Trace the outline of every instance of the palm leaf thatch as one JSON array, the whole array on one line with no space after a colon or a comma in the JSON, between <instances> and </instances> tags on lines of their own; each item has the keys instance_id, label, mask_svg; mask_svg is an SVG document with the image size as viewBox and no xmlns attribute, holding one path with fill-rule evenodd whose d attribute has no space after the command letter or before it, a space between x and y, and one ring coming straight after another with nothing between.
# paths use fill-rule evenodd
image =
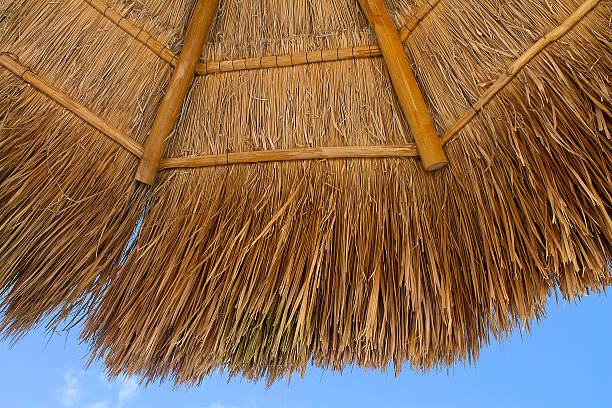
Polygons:
<instances>
[{"instance_id":1,"label":"palm leaf thatch","mask_svg":"<svg viewBox=\"0 0 612 408\"><path fill-rule=\"evenodd\" d=\"M357 0L302 1L294 0L221 1L191 87L168 143L152 187L133 180L179 54L196 2L189 0L20 0L0 2L0 239L0 332L15 339L42 322L51 330L80 323L93 359L103 358L110 374L137 374L151 380L169 377L180 383L197 383L218 368L250 378L274 379L304 371L310 363L339 370L350 364L379 368L393 362L398 373L404 361L421 370L476 358L482 346L542 317L548 296L554 293L571 300L611 285L612 231L612 101L611 2L607 0L439 0L385 0L449 162L444 169L427 173L420 163L414 135L399 102L375 36Z\"/></svg>"}]
</instances>

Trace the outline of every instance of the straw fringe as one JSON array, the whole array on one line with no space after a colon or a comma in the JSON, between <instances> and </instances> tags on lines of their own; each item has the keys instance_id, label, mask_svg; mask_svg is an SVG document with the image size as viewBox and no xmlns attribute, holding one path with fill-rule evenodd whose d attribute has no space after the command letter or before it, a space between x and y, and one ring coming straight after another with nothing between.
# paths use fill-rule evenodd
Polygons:
<instances>
[{"instance_id":1,"label":"straw fringe","mask_svg":"<svg viewBox=\"0 0 612 408\"><path fill-rule=\"evenodd\" d=\"M605 76L612 62L605 41L607 7L538 57L448 145L451 168L433 177L424 175L413 160L371 159L271 163L163 172L133 252L126 261L123 275L111 284L98 312L88 323L85 334L112 374L135 373L155 380L169 376L179 382L196 383L219 367L248 378L266 377L269 381L304 369L312 359L317 365L341 369L348 364L384 368L391 360L399 372L404 361L423 369L477 357L481 345L492 338L501 339L518 324L528 329L532 320L541 318L548 293L556 289L568 299L609 286L611 170L612 151L606 138L595 130L595 111L578 87L551 69L551 59L562 60L574 78L584 74L601 105L611 107ZM166 154L171 157L182 153L227 155L239 151L281 149L299 146L392 145L403 137L392 95L380 83L389 84L378 61L360 61L234 74L197 79L181 125ZM410 51L440 127L449 128L458 116L479 99L483 83L488 85L541 36L566 19L578 6L557 1L552 7L560 12L549 17L548 5L540 3L518 10L511 4L495 12L479 3L441 5L412 38ZM510 21L526 21L525 26L512 30L487 21L489 37L478 34L483 15L500 14ZM275 38L274 34L250 32L244 27L236 35L243 39ZM220 24L242 21L227 7ZM228 36L235 31L221 24L219 31ZM266 49L275 51L282 46L271 40ZM309 46L287 42L284 49ZM252 27L275 27L275 20ZM275 17L261 9L257 16ZM576 100L560 99L566 93Z\"/></svg>"},{"instance_id":2,"label":"straw fringe","mask_svg":"<svg viewBox=\"0 0 612 408\"><path fill-rule=\"evenodd\" d=\"M604 289L612 283L609 267L612 256L612 151L610 131L612 53L609 38L610 1L603 0L572 31L533 58L447 146L450 168L429 176L414 159L314 160L161 171L154 189L134 189L130 182L136 165L135 158L24 86L19 80L0 72L0 238L0 284L5 314L0 331L16 337L46 316L53 315L52 328L71 315L84 317L82 339L92 347L92 359L103 357L110 374L138 374L150 380L170 378L180 383L197 383L218 368L250 378L275 379L304 371L310 363L341 370L349 364L385 369L391 361L398 372L406 361L420 370L477 358L481 346L543 316L547 296L554 292L569 300ZM384 68L379 59L364 59L200 77L196 80L165 156L174 157L322 147L407 145L413 142L400 114ZM118 34L115 26L79 6L81 0L45 6L33 0L24 5L23 26L29 29L13 44L18 29L11 28L3 42L39 75L142 144L167 74L165 63L151 59L151 51ZM524 52L581 6L576 0L538 0L527 2L441 2L410 36L406 46L438 130L451 127ZM356 1L239 1L221 8L212 40L203 53L207 60L357 46L373 41ZM154 34L169 37L184 27L188 12L183 1L143 1L174 29ZM408 19L415 7L407 1L387 1L399 20ZM127 248L131 231L141 223L133 249ZM99 59L97 35L111 54ZM40 39L41 26L55 28Z\"/></svg>"}]
</instances>

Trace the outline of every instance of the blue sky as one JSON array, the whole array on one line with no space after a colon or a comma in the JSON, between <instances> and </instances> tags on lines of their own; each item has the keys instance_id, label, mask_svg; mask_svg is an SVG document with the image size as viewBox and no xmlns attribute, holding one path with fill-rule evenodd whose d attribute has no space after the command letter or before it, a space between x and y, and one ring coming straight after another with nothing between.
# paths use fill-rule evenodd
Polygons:
<instances>
[{"instance_id":1,"label":"blue sky","mask_svg":"<svg viewBox=\"0 0 612 408\"><path fill-rule=\"evenodd\" d=\"M479 361L473 366L459 366L450 371L418 374L405 369L397 379L393 373L350 369L341 374L311 368L303 379L295 376L290 383L280 381L268 390L263 382L252 383L236 378L228 382L225 376L215 375L196 388L174 388L171 382L140 387L136 378L123 378L110 382L106 381L101 365L95 364L85 371L87 348L78 344L76 331L67 335L57 335L50 339L43 331L32 332L11 348L7 342L0 342L0 400L4 407L111 408L159 407L216 408L337 407L502 407L612 407L612 296L589 296L577 304L549 304L547 319L533 328L531 335L521 336L519 332L502 345L493 344L483 350Z\"/></svg>"}]
</instances>

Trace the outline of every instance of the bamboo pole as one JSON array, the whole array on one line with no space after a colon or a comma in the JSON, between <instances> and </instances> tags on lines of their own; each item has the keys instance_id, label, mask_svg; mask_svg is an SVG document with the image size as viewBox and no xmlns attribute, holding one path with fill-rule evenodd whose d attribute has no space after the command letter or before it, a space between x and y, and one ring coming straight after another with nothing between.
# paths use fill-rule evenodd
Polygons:
<instances>
[{"instance_id":1,"label":"bamboo pole","mask_svg":"<svg viewBox=\"0 0 612 408\"><path fill-rule=\"evenodd\" d=\"M248 70L290 67L314 63L339 61L353 59L376 57L381 55L379 47L375 45L365 45L367 46L346 47L330 49L323 49L312 51L299 53L246 58L232 60L214 61L205 62L199 64L197 70L198 74L203 75Z\"/></svg>"},{"instance_id":2,"label":"bamboo pole","mask_svg":"<svg viewBox=\"0 0 612 408\"><path fill-rule=\"evenodd\" d=\"M577 24L594 8L598 5L601 0L585 0L565 21L543 36L510 65L502 75L497 79L468 111L443 135L442 139L444 144L451 140L461 130L502 90L506 87L527 64L550 44L556 41L563 36Z\"/></svg>"},{"instance_id":3,"label":"bamboo pole","mask_svg":"<svg viewBox=\"0 0 612 408\"><path fill-rule=\"evenodd\" d=\"M385 145L381 146L347 146L291 149L281 149L262 151L238 152L233 153L187 157L168 158L161 161L160 169L210 167L237 164L287 161L304 160L355 158L387 158L418 157L418 152L415 145Z\"/></svg>"},{"instance_id":4,"label":"bamboo pole","mask_svg":"<svg viewBox=\"0 0 612 408\"><path fill-rule=\"evenodd\" d=\"M137 171L135 179L146 184L152 184L155 178L163 152L165 148L167 139L174 127L178 115L183 104L194 77L197 64L201 55L204 42L218 8L219 0L198 0L192 17L183 48L164 97L159 108L148 139L144 147L143 155Z\"/></svg>"},{"instance_id":5,"label":"bamboo pole","mask_svg":"<svg viewBox=\"0 0 612 408\"><path fill-rule=\"evenodd\" d=\"M141 157L143 153L143 147L126 134L112 126L83 106L79 104L68 96L45 82L38 76L7 54L0 54L0 65L51 99L120 145L136 156Z\"/></svg>"},{"instance_id":6,"label":"bamboo pole","mask_svg":"<svg viewBox=\"0 0 612 408\"><path fill-rule=\"evenodd\" d=\"M104 2L99 0L82 0L96 10L106 18L136 40L145 46L160 58L172 66L175 66L178 60L177 56L160 41L151 34L131 22Z\"/></svg>"},{"instance_id":7,"label":"bamboo pole","mask_svg":"<svg viewBox=\"0 0 612 408\"><path fill-rule=\"evenodd\" d=\"M381 0L359 0L363 11L374 30L400 104L413 133L421 158L424 168L429 171L437 170L447 165L448 161L436 132L433 122L429 114L424 100L410 66L399 35L389 14Z\"/></svg>"}]
</instances>

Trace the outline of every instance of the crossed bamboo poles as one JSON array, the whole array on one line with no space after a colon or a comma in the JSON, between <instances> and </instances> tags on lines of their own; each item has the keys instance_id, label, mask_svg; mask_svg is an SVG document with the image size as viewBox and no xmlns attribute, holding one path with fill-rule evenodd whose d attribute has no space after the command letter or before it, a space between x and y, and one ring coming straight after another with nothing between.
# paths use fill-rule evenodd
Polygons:
<instances>
[{"instance_id":1,"label":"crossed bamboo poles","mask_svg":"<svg viewBox=\"0 0 612 408\"><path fill-rule=\"evenodd\" d=\"M166 158L160 161L158 170L174 168L190 168L247 163L300 160L350 158L417 157L421 154L415 143L405 145L369 146L356 146L309 148L234 153L189 157ZM586 0L563 22L542 37L513 62L474 104L441 136L441 144L444 145L454 138L528 63L549 45L562 37L581 21L584 17L598 5L601 0ZM46 82L22 64L9 53L1 53L0 58L0 65L86 122L139 158L143 157L145 147L136 142L129 136L106 122L92 112ZM98 0L82 0L90 4ZM148 44L153 42L145 40Z\"/></svg>"}]
</instances>

